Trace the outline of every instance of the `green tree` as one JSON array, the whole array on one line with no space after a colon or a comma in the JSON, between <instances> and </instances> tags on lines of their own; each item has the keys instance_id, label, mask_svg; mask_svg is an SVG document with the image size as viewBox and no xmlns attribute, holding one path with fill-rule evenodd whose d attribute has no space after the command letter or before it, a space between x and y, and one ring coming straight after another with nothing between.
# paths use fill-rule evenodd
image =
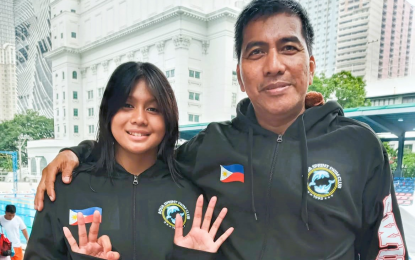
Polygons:
<instances>
[{"instance_id":1,"label":"green tree","mask_svg":"<svg viewBox=\"0 0 415 260\"><path fill-rule=\"evenodd\" d=\"M415 177L415 153L414 153L409 149L405 149L404 152L402 167L404 169L403 172L403 177ZM383 144L389 156L389 160L392 173L396 170L397 166L397 153L398 153L397 149L393 149L387 142L383 142Z\"/></svg>"},{"instance_id":2,"label":"green tree","mask_svg":"<svg viewBox=\"0 0 415 260\"><path fill-rule=\"evenodd\" d=\"M403 177L415 177L415 153L414 153L409 149L405 149L404 153L403 162L403 167L405 168L404 172Z\"/></svg>"},{"instance_id":3,"label":"green tree","mask_svg":"<svg viewBox=\"0 0 415 260\"><path fill-rule=\"evenodd\" d=\"M37 111L28 110L22 114L17 114L12 120L4 121L0 123L0 151L18 151L17 141L20 134L24 134L30 136L34 140L45 139L54 137L54 124L53 119L46 118L45 116L41 116ZM8 168L10 163L7 157L0 157L0 168ZM26 149L27 142L26 141L22 148L22 165L26 164L27 160L27 156Z\"/></svg>"},{"instance_id":4,"label":"green tree","mask_svg":"<svg viewBox=\"0 0 415 260\"><path fill-rule=\"evenodd\" d=\"M322 93L323 97L327 100L331 98L335 98L340 105L344 108L348 108L366 106L370 106L370 101L366 99L366 93L365 88L366 84L364 80L360 77L354 77L350 72L346 71L341 72L337 73L328 78L324 74L320 74L320 76L314 76L313 83L309 88L309 91L316 91Z\"/></svg>"}]
</instances>

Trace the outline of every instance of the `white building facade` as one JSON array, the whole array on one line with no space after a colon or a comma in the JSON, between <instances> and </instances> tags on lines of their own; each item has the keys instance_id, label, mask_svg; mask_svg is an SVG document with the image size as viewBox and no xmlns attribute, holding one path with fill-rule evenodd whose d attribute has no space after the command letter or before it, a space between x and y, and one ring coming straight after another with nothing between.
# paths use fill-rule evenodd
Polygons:
<instances>
[{"instance_id":1,"label":"white building facade","mask_svg":"<svg viewBox=\"0 0 415 260\"><path fill-rule=\"evenodd\" d=\"M3 46L0 46L0 122L4 120L9 120L13 119L17 111L17 98L16 85L17 87L16 72L15 47L14 44L5 43Z\"/></svg>"},{"instance_id":2,"label":"white building facade","mask_svg":"<svg viewBox=\"0 0 415 260\"><path fill-rule=\"evenodd\" d=\"M336 72L345 71L351 71L354 76L363 76L367 81L376 80L378 77L379 59L383 4L383 0L340 0L337 49Z\"/></svg>"},{"instance_id":3,"label":"white building facade","mask_svg":"<svg viewBox=\"0 0 415 260\"><path fill-rule=\"evenodd\" d=\"M69 139L75 143L85 139L94 139L96 135L100 101L107 82L114 69L123 62L132 61L151 62L165 72L174 90L178 104L181 125L230 119L236 115L235 109L238 101L246 95L240 92L235 73L237 63L233 47L234 24L241 8L245 5L245 1L225 0L208 1L198 0L165 0L161 1L139 0L82 1L72 0L56 0L51 2L52 51L46 55L52 61L55 132L55 139Z\"/></svg>"},{"instance_id":4,"label":"white building facade","mask_svg":"<svg viewBox=\"0 0 415 260\"><path fill-rule=\"evenodd\" d=\"M307 12L311 21L315 34L315 38L313 48L313 54L316 60L316 74L324 73L328 77L335 73L336 63L337 39L338 16L339 0L321 0L317 1L313 0L297 0L304 8Z\"/></svg>"}]
</instances>

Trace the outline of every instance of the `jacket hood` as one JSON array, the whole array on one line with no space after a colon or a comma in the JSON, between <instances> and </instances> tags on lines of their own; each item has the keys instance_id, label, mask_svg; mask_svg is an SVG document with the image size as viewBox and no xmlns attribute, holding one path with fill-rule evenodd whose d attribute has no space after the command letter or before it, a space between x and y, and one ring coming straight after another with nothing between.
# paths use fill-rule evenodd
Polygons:
<instances>
[{"instance_id":1,"label":"jacket hood","mask_svg":"<svg viewBox=\"0 0 415 260\"><path fill-rule=\"evenodd\" d=\"M327 128L336 120L337 116L344 116L343 110L337 102L333 101L329 101L323 105L313 107L306 109L303 115L304 127L307 134L307 138L311 138L317 136L327 133ZM238 103L237 110L237 117L233 119L232 123L240 130L244 132L248 132L249 128L252 128L254 133L277 138L278 135L260 126L257 120L253 106L249 98L245 98ZM297 130L301 120L301 116L299 116L284 134L284 138L296 139L300 138Z\"/></svg>"},{"instance_id":2,"label":"jacket hood","mask_svg":"<svg viewBox=\"0 0 415 260\"><path fill-rule=\"evenodd\" d=\"M100 176L118 179L121 178L127 178L133 175L129 172L122 166L119 163L115 162L114 172L111 175L105 170L94 171L96 170L94 168L96 164L95 162L93 163L83 163L76 169L75 173L77 174L81 172L85 172L96 176ZM140 177L147 178L151 178L158 179L163 178L167 176L170 177L171 175L169 171L168 167L162 160L158 159L155 163L139 175Z\"/></svg>"}]
</instances>

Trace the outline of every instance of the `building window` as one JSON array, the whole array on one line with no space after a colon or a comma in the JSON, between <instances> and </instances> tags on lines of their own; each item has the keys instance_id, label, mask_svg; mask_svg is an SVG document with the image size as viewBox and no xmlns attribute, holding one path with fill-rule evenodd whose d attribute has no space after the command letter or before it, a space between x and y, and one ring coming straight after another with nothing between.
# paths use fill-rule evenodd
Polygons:
<instances>
[{"instance_id":1,"label":"building window","mask_svg":"<svg viewBox=\"0 0 415 260\"><path fill-rule=\"evenodd\" d=\"M415 103L415 96L411 97L404 97L403 96L402 103Z\"/></svg>"},{"instance_id":2,"label":"building window","mask_svg":"<svg viewBox=\"0 0 415 260\"><path fill-rule=\"evenodd\" d=\"M167 78L174 77L175 77L175 69L170 70L166 71L166 76Z\"/></svg>"},{"instance_id":3,"label":"building window","mask_svg":"<svg viewBox=\"0 0 415 260\"><path fill-rule=\"evenodd\" d=\"M76 100L78 99L78 95L77 91L73 91L73 99Z\"/></svg>"},{"instance_id":4,"label":"building window","mask_svg":"<svg viewBox=\"0 0 415 260\"><path fill-rule=\"evenodd\" d=\"M73 110L73 115L76 117L78 117L78 110L79 109L75 108Z\"/></svg>"},{"instance_id":5,"label":"building window","mask_svg":"<svg viewBox=\"0 0 415 260\"><path fill-rule=\"evenodd\" d=\"M236 93L232 93L232 106L235 107L236 105L237 94Z\"/></svg>"},{"instance_id":6,"label":"building window","mask_svg":"<svg viewBox=\"0 0 415 260\"><path fill-rule=\"evenodd\" d=\"M61 39L63 39L63 33L61 33Z\"/></svg>"},{"instance_id":7,"label":"building window","mask_svg":"<svg viewBox=\"0 0 415 260\"><path fill-rule=\"evenodd\" d=\"M231 114L231 119L233 119L237 116L232 115Z\"/></svg>"},{"instance_id":8,"label":"building window","mask_svg":"<svg viewBox=\"0 0 415 260\"><path fill-rule=\"evenodd\" d=\"M94 125L90 125L88 126L89 128L89 133L92 134L94 133Z\"/></svg>"},{"instance_id":9,"label":"building window","mask_svg":"<svg viewBox=\"0 0 415 260\"><path fill-rule=\"evenodd\" d=\"M56 110L56 115L59 116L59 109Z\"/></svg>"},{"instance_id":10,"label":"building window","mask_svg":"<svg viewBox=\"0 0 415 260\"><path fill-rule=\"evenodd\" d=\"M64 117L66 117L66 109L64 107L63 112Z\"/></svg>"},{"instance_id":11,"label":"building window","mask_svg":"<svg viewBox=\"0 0 415 260\"><path fill-rule=\"evenodd\" d=\"M98 88L98 96L101 97L102 97L104 92L104 88L102 87L103 88Z\"/></svg>"},{"instance_id":12,"label":"building window","mask_svg":"<svg viewBox=\"0 0 415 260\"><path fill-rule=\"evenodd\" d=\"M58 92L56 95L56 100L60 99L59 98Z\"/></svg>"},{"instance_id":13,"label":"building window","mask_svg":"<svg viewBox=\"0 0 415 260\"><path fill-rule=\"evenodd\" d=\"M199 115L189 114L189 118L188 116L189 122L199 122Z\"/></svg>"},{"instance_id":14,"label":"building window","mask_svg":"<svg viewBox=\"0 0 415 260\"><path fill-rule=\"evenodd\" d=\"M91 116L89 117L94 116L94 108L88 108L88 116Z\"/></svg>"},{"instance_id":15,"label":"building window","mask_svg":"<svg viewBox=\"0 0 415 260\"><path fill-rule=\"evenodd\" d=\"M76 38L76 32L71 32L71 36L72 38Z\"/></svg>"},{"instance_id":16,"label":"building window","mask_svg":"<svg viewBox=\"0 0 415 260\"><path fill-rule=\"evenodd\" d=\"M62 72L62 79L65 79L65 74L66 73Z\"/></svg>"},{"instance_id":17,"label":"building window","mask_svg":"<svg viewBox=\"0 0 415 260\"><path fill-rule=\"evenodd\" d=\"M91 90L87 92L88 96L89 101L91 99L93 99L93 90Z\"/></svg>"},{"instance_id":18,"label":"building window","mask_svg":"<svg viewBox=\"0 0 415 260\"><path fill-rule=\"evenodd\" d=\"M72 13L76 13L76 10L72 9L71 10Z\"/></svg>"},{"instance_id":19,"label":"building window","mask_svg":"<svg viewBox=\"0 0 415 260\"><path fill-rule=\"evenodd\" d=\"M73 79L77 79L77 72L75 71L73 71L72 75Z\"/></svg>"},{"instance_id":20,"label":"building window","mask_svg":"<svg viewBox=\"0 0 415 260\"><path fill-rule=\"evenodd\" d=\"M62 94L63 97L63 100L65 100L65 92L63 92L63 96Z\"/></svg>"},{"instance_id":21,"label":"building window","mask_svg":"<svg viewBox=\"0 0 415 260\"><path fill-rule=\"evenodd\" d=\"M58 124L57 129L58 134L60 132L60 128Z\"/></svg>"},{"instance_id":22,"label":"building window","mask_svg":"<svg viewBox=\"0 0 415 260\"><path fill-rule=\"evenodd\" d=\"M407 144L409 145L404 145L404 150L408 150L412 151L413 149L413 145L411 144Z\"/></svg>"},{"instance_id":23,"label":"building window","mask_svg":"<svg viewBox=\"0 0 415 260\"><path fill-rule=\"evenodd\" d=\"M74 125L74 133L79 133L79 130L78 125Z\"/></svg>"},{"instance_id":24,"label":"building window","mask_svg":"<svg viewBox=\"0 0 415 260\"><path fill-rule=\"evenodd\" d=\"M190 92L189 93L189 99L192 100L200 101L200 93Z\"/></svg>"}]
</instances>

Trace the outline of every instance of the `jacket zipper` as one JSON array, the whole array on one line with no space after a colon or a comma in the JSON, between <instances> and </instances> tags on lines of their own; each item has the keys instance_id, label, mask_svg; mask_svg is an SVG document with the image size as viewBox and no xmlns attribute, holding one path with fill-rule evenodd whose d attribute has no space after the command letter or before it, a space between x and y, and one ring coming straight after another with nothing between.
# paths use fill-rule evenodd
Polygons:
<instances>
[{"instance_id":1,"label":"jacket zipper","mask_svg":"<svg viewBox=\"0 0 415 260\"><path fill-rule=\"evenodd\" d=\"M282 143L283 139L282 140L282 135L278 135L278 137L276 141L276 144L274 148L272 161L271 164L271 169L270 173L268 186L267 191L267 204L266 219L265 226L268 226L270 216L270 194L272 183L273 176L275 164L276 164L278 149L280 143ZM267 228L265 234L265 236L258 260L262 259L263 255L265 251L268 237L269 233Z\"/></svg>"},{"instance_id":2,"label":"jacket zipper","mask_svg":"<svg viewBox=\"0 0 415 260\"><path fill-rule=\"evenodd\" d=\"M138 176L136 175L134 175L133 186L133 231L133 244L134 250L133 259L136 260L136 188L138 185Z\"/></svg>"}]
</instances>

